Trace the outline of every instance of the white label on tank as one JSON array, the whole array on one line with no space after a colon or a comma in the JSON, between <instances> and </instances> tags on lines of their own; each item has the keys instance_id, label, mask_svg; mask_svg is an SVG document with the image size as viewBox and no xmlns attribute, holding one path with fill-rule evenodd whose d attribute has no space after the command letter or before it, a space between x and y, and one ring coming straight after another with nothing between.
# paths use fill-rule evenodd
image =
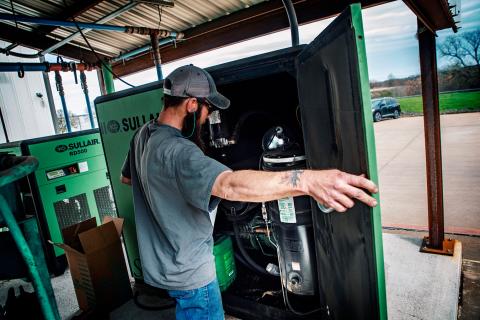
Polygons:
<instances>
[{"instance_id":1,"label":"white label on tank","mask_svg":"<svg viewBox=\"0 0 480 320\"><path fill-rule=\"evenodd\" d=\"M79 171L80 173L88 171L88 162L86 161L82 162L80 162L78 163Z\"/></svg>"},{"instance_id":2,"label":"white label on tank","mask_svg":"<svg viewBox=\"0 0 480 320\"><path fill-rule=\"evenodd\" d=\"M280 216L280 221L283 223L296 223L296 217L294 203L293 197L286 197L288 198L283 198L278 200L278 204Z\"/></svg>"},{"instance_id":3,"label":"white label on tank","mask_svg":"<svg viewBox=\"0 0 480 320\"><path fill-rule=\"evenodd\" d=\"M298 262L292 262L292 270L296 271L300 271L300 263Z\"/></svg>"}]
</instances>

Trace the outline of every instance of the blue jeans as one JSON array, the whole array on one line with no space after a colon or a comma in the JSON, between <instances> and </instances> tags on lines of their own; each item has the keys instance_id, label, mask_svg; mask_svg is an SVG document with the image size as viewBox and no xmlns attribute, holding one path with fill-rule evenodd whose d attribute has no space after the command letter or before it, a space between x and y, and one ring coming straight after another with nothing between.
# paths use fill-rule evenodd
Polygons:
<instances>
[{"instance_id":1,"label":"blue jeans","mask_svg":"<svg viewBox=\"0 0 480 320\"><path fill-rule=\"evenodd\" d=\"M219 286L217 279L216 279L204 287L191 290L169 290L168 294L176 300L176 320L224 320L224 314Z\"/></svg>"}]
</instances>

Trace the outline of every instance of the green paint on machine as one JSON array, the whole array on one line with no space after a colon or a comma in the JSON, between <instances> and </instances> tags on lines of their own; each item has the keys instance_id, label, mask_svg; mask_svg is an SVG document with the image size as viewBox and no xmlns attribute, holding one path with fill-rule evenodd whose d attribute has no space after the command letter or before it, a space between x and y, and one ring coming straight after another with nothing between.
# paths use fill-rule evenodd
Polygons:
<instances>
[{"instance_id":1,"label":"green paint on machine","mask_svg":"<svg viewBox=\"0 0 480 320\"><path fill-rule=\"evenodd\" d=\"M137 279L142 279L143 277L137 240L131 187L121 183L119 178L123 164L129 148L129 143L136 130L145 123L157 117L162 107L163 92L161 83L155 83L126 91L100 97L95 100L96 111L108 170L112 175L112 188L119 217L124 218L124 225L123 234L129 266L133 276Z\"/></svg>"},{"instance_id":2,"label":"green paint on machine","mask_svg":"<svg viewBox=\"0 0 480 320\"><path fill-rule=\"evenodd\" d=\"M104 157L100 136L98 130L88 130L86 131L22 141L21 146L23 155L31 155L37 158L39 162L39 167L29 178L34 190L34 199L40 224L49 240L57 243L63 242L61 231L64 228L95 216L99 225L105 216L116 216L116 209L110 189L110 182ZM58 257L64 254L62 249L54 247L54 255Z\"/></svg>"}]
</instances>

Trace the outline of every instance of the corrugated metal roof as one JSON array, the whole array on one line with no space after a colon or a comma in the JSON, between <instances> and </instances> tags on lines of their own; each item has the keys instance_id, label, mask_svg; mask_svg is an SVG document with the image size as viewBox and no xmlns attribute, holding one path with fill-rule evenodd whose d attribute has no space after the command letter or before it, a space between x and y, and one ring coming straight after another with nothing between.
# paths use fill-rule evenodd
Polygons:
<instances>
[{"instance_id":1,"label":"corrugated metal roof","mask_svg":"<svg viewBox=\"0 0 480 320\"><path fill-rule=\"evenodd\" d=\"M264 0L174 0L174 7L164 7L143 3L139 3L132 9L105 23L107 24L125 26L135 26L164 29L175 31L182 31L223 16L265 1ZM127 34L119 32L92 30L85 35L92 46L100 53L114 58L120 54L148 44L150 41L148 36ZM64 0L13 0L15 14L37 17L56 19L65 11ZM79 22L94 22L129 3L129 0L106 0L100 2L75 18ZM57 40L61 40L77 31L73 28L59 27L50 32L48 36ZM12 13L11 0L0 0L0 13ZM84 48L88 48L81 36L78 36L69 43ZM38 26L19 22L19 28L30 31ZM2 21L15 27L15 21ZM73 5L76 1L68 0L66 5Z\"/></svg>"}]
</instances>

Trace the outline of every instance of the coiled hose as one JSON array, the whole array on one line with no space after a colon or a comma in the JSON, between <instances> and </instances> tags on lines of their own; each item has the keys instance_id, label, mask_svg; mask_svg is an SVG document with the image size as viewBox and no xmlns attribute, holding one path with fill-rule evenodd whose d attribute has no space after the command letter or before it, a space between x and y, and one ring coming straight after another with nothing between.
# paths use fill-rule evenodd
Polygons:
<instances>
[{"instance_id":1,"label":"coiled hose","mask_svg":"<svg viewBox=\"0 0 480 320\"><path fill-rule=\"evenodd\" d=\"M9 206L5 198L0 193L0 217L6 224L25 262L27 267L42 310L45 320L59 320L60 317L49 278L48 272L46 272L47 279L43 279L40 274L39 268L42 264L37 262L31 251L29 246L23 235ZM16 181L35 171L38 166L38 160L33 157L19 157L8 155L0 158L0 168L8 168L0 171L0 188ZM42 265L45 266L45 261Z\"/></svg>"}]
</instances>

